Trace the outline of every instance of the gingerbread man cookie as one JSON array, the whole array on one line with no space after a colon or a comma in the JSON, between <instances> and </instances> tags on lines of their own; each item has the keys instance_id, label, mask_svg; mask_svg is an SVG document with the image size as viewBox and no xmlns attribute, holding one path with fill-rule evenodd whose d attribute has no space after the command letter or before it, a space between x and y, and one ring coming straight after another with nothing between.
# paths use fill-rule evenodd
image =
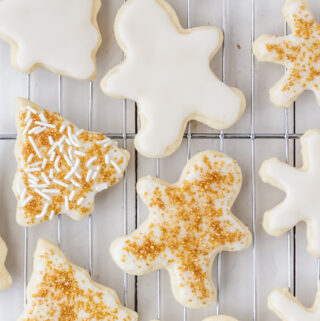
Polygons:
<instances>
[{"instance_id":1,"label":"gingerbread man cookie","mask_svg":"<svg viewBox=\"0 0 320 321\"><path fill-rule=\"evenodd\" d=\"M137 101L141 122L141 128L135 140L135 146L140 153L148 157L164 157L174 152L180 145L188 120L196 120L216 129L223 129L232 126L241 116L245 108L245 99L243 94L237 89L229 87L217 79L210 68L210 61L220 47L223 41L222 31L215 27L202 27L190 29L183 29L173 8L163 0L129 0L122 7L118 13L115 23L115 31L118 42L126 55L125 61L111 70L101 82L102 90L108 95L118 98L127 98Z\"/></svg>"},{"instance_id":2,"label":"gingerbread man cookie","mask_svg":"<svg viewBox=\"0 0 320 321\"><path fill-rule=\"evenodd\" d=\"M30 73L39 66L43 66L55 72L71 77L84 80L87 79L94 79L96 75L96 53L101 43L101 38L97 23L97 15L101 5L101 0L57 0L53 1L49 0L0 0L0 37L11 45L11 58L13 66L20 71Z\"/></svg>"},{"instance_id":3,"label":"gingerbread man cookie","mask_svg":"<svg viewBox=\"0 0 320 321\"><path fill-rule=\"evenodd\" d=\"M268 300L268 307L283 321L320 321L320 292L319 290L313 307L309 308L304 307L296 298L291 295L287 289L276 289L269 295Z\"/></svg>"},{"instance_id":4,"label":"gingerbread man cookie","mask_svg":"<svg viewBox=\"0 0 320 321\"><path fill-rule=\"evenodd\" d=\"M258 60L276 63L286 66L286 71L284 77L280 79L270 91L270 96L273 103L280 107L288 107L302 94L304 90L313 90L320 105L320 70L319 66L320 60L320 26L314 19L311 10L309 9L307 0L286 0L283 10L283 14L292 31L291 34L283 37L266 35L262 35L255 41L253 49L255 55Z\"/></svg>"},{"instance_id":5,"label":"gingerbread man cookie","mask_svg":"<svg viewBox=\"0 0 320 321\"><path fill-rule=\"evenodd\" d=\"M12 284L12 280L11 277L5 267L5 262L7 254L7 247L5 243L0 236L0 290L2 290L6 289Z\"/></svg>"},{"instance_id":6,"label":"gingerbread man cookie","mask_svg":"<svg viewBox=\"0 0 320 321\"><path fill-rule=\"evenodd\" d=\"M308 247L308 251L315 256L320 257L320 200L318 192L320 188L320 130L310 130L303 135L301 140L303 163L303 167L299 169L293 167L274 158L268 160L263 163L260 171L260 175L263 181L272 185L285 192L286 196L285 200L275 207L265 213L264 217L263 226L268 233L275 236L279 236L289 230L301 221L305 221L307 226Z\"/></svg>"},{"instance_id":7,"label":"gingerbread man cookie","mask_svg":"<svg viewBox=\"0 0 320 321\"><path fill-rule=\"evenodd\" d=\"M247 248L251 242L251 235L247 228L232 214L230 209L240 190L242 178L240 169L235 160L221 153L213 151L205 151L194 156L186 165L178 182L174 184L169 184L159 179L149 176L140 179L137 185L137 192L149 209L149 217L139 228L130 235L118 238L111 244L111 254L114 260L120 268L130 274L141 275L160 269L165 268L169 271L173 293L178 302L187 307L194 308L202 308L212 303L216 297L216 293L211 277L211 266L216 255L222 251L238 251Z\"/></svg>"},{"instance_id":8,"label":"gingerbread man cookie","mask_svg":"<svg viewBox=\"0 0 320 321\"><path fill-rule=\"evenodd\" d=\"M107 321L111 320L124 321L136 321L138 318L137 313L122 306L116 294L112 289L96 283L92 281L87 271L71 263L60 249L44 239L39 239L36 251L34 255L34 270L27 291L27 304L23 312L17 321L37 321L44 320L49 321L66 320Z\"/></svg>"},{"instance_id":9,"label":"gingerbread man cookie","mask_svg":"<svg viewBox=\"0 0 320 321\"><path fill-rule=\"evenodd\" d=\"M117 183L122 177L129 161L129 153L117 147L117 143L99 133L80 130L74 125L57 114L43 109L28 100L22 99L17 99L16 108L17 142L16 140L15 154L18 164L17 172L13 184L13 190L18 201L17 208L17 222L23 226L32 226L51 219L60 213L68 214L73 219L80 220L93 212L95 194Z\"/></svg>"}]
</instances>

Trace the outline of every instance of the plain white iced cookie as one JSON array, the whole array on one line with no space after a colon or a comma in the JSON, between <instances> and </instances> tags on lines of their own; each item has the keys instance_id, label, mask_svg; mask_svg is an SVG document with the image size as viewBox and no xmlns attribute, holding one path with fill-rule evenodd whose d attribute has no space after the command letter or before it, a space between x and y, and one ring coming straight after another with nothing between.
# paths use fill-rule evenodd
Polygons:
<instances>
[{"instance_id":1,"label":"plain white iced cookie","mask_svg":"<svg viewBox=\"0 0 320 321\"><path fill-rule=\"evenodd\" d=\"M114 290L94 282L90 277L87 271L71 263L60 249L45 239L39 239L34 257L33 273L27 289L27 304L23 312L17 321L42 320L54 321L59 320L78 320L95 321L99 320L104 321L114 320L121 321L134 321L138 319L137 313L122 306Z\"/></svg>"},{"instance_id":2,"label":"plain white iced cookie","mask_svg":"<svg viewBox=\"0 0 320 321\"><path fill-rule=\"evenodd\" d=\"M122 6L117 15L115 23L115 32L117 40L126 56L125 61L111 70L101 82L102 90L108 95L118 98L128 98L137 101L141 123L141 127L135 140L135 146L140 153L148 157L164 157L174 152L181 143L188 120L197 120L215 129L223 129L232 126L241 116L245 108L245 99L243 94L237 89L226 86L213 73L210 67L210 61L220 47L223 41L222 31L215 27L201 27L189 29L183 29L173 8L163 0L129 0Z\"/></svg>"},{"instance_id":3,"label":"plain white iced cookie","mask_svg":"<svg viewBox=\"0 0 320 321\"><path fill-rule=\"evenodd\" d=\"M84 80L89 79L94 79L96 76L96 53L101 43L101 38L97 23L97 15L101 5L101 0L8 0L0 0L0 37L11 45L11 60L14 67L20 71L30 73L39 66L43 66L53 71L70 77Z\"/></svg>"},{"instance_id":4,"label":"plain white iced cookie","mask_svg":"<svg viewBox=\"0 0 320 321\"><path fill-rule=\"evenodd\" d=\"M263 35L256 40L253 47L254 54L258 60L263 61L271 62L283 65L287 68L285 74L270 90L270 97L272 102L279 107L288 107L302 94L304 90L310 90L314 92L320 105L320 70L319 66L320 60L320 25L315 22L307 0L286 0L283 10L283 14L292 31L289 35L281 37L277 36Z\"/></svg>"},{"instance_id":5,"label":"plain white iced cookie","mask_svg":"<svg viewBox=\"0 0 320 321\"><path fill-rule=\"evenodd\" d=\"M251 235L247 228L231 213L231 207L239 192L242 180L241 171L235 160L221 153L214 151L205 151L194 156L186 165L178 182L174 184L170 184L154 177L148 176L140 179L137 185L137 192L149 209L149 215L146 221L135 231L130 235L118 238L111 245L111 254L114 260L121 269L131 274L140 275L164 268L169 271L173 293L177 301L188 308L200 308L210 305L216 298L216 292L211 277L211 266L216 255L222 251L238 251L247 248L251 242Z\"/></svg>"},{"instance_id":6,"label":"plain white iced cookie","mask_svg":"<svg viewBox=\"0 0 320 321\"><path fill-rule=\"evenodd\" d=\"M301 221L305 221L307 226L308 247L308 251L316 257L320 257L320 200L319 196L320 184L320 130L309 130L300 138L301 142L303 163L303 167L299 169L293 167L274 158L268 160L263 163L260 170L260 175L263 181L272 185L285 192L287 197L282 202L272 209L266 212L264 216L263 226L268 233L275 236L279 236L292 228Z\"/></svg>"},{"instance_id":7,"label":"plain white iced cookie","mask_svg":"<svg viewBox=\"0 0 320 321\"><path fill-rule=\"evenodd\" d=\"M32 226L51 219L60 213L64 213L76 220L80 220L92 213L94 209L94 200L95 194L110 187L118 182L122 177L127 166L130 155L127 151L118 147L116 142L99 133L80 130L73 124L57 114L41 108L30 101L19 98L16 103L16 115L17 137L15 149L15 154L18 164L17 170L13 184L13 191L18 201L17 206L17 222L23 226Z\"/></svg>"},{"instance_id":8,"label":"plain white iced cookie","mask_svg":"<svg viewBox=\"0 0 320 321\"><path fill-rule=\"evenodd\" d=\"M12 283L12 279L7 270L5 267L5 262L8 250L6 245L0 236L0 290L3 290L8 288Z\"/></svg>"},{"instance_id":9,"label":"plain white iced cookie","mask_svg":"<svg viewBox=\"0 0 320 321\"><path fill-rule=\"evenodd\" d=\"M310 308L304 307L296 298L291 295L287 289L276 289L269 295L268 300L268 305L269 309L273 311L282 321L320 321L320 291L318 291L314 305Z\"/></svg>"}]
</instances>

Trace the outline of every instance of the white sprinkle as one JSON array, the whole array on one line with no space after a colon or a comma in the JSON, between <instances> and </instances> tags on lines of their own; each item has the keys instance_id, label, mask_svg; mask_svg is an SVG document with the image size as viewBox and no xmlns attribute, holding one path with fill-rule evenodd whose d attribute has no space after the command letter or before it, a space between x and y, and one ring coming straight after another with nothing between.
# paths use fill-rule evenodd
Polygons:
<instances>
[{"instance_id":1,"label":"white sprinkle","mask_svg":"<svg viewBox=\"0 0 320 321\"><path fill-rule=\"evenodd\" d=\"M44 159L42 163L42 164L41 168L44 169L45 168L47 163L47 159Z\"/></svg>"},{"instance_id":2,"label":"white sprinkle","mask_svg":"<svg viewBox=\"0 0 320 321\"><path fill-rule=\"evenodd\" d=\"M71 143L69 139L67 137L66 139L66 143L70 146L71 146Z\"/></svg>"},{"instance_id":3,"label":"white sprinkle","mask_svg":"<svg viewBox=\"0 0 320 321\"><path fill-rule=\"evenodd\" d=\"M86 182L89 182L91 177L93 173L93 170L91 169L89 169L88 173L87 171Z\"/></svg>"},{"instance_id":4,"label":"white sprinkle","mask_svg":"<svg viewBox=\"0 0 320 321\"><path fill-rule=\"evenodd\" d=\"M109 187L108 183L103 183L98 185L94 188L99 192L103 190L108 188Z\"/></svg>"},{"instance_id":5,"label":"white sprinkle","mask_svg":"<svg viewBox=\"0 0 320 321\"><path fill-rule=\"evenodd\" d=\"M31 162L34 156L34 155L35 154L31 153L28 158L27 161L29 164Z\"/></svg>"},{"instance_id":6,"label":"white sprinkle","mask_svg":"<svg viewBox=\"0 0 320 321\"><path fill-rule=\"evenodd\" d=\"M45 183L49 185L50 183L49 179L48 178L45 173L44 174L42 171L41 176L43 179Z\"/></svg>"},{"instance_id":7,"label":"white sprinkle","mask_svg":"<svg viewBox=\"0 0 320 321\"><path fill-rule=\"evenodd\" d=\"M77 204L77 205L81 205L83 203L84 199L84 197L82 197L78 199Z\"/></svg>"},{"instance_id":8,"label":"white sprinkle","mask_svg":"<svg viewBox=\"0 0 320 321\"><path fill-rule=\"evenodd\" d=\"M105 162L108 166L110 163L110 156L111 155L107 154L105 156Z\"/></svg>"},{"instance_id":9,"label":"white sprinkle","mask_svg":"<svg viewBox=\"0 0 320 321\"><path fill-rule=\"evenodd\" d=\"M23 207L27 205L33 198L34 197L30 195L30 196L26 198L26 199L22 201L21 206Z\"/></svg>"},{"instance_id":10,"label":"white sprinkle","mask_svg":"<svg viewBox=\"0 0 320 321\"><path fill-rule=\"evenodd\" d=\"M28 134L32 134L36 132L37 131L43 127L37 126L28 131Z\"/></svg>"},{"instance_id":11,"label":"white sprinkle","mask_svg":"<svg viewBox=\"0 0 320 321\"><path fill-rule=\"evenodd\" d=\"M52 220L54 216L54 210L52 210L49 217L49 220Z\"/></svg>"},{"instance_id":12,"label":"white sprinkle","mask_svg":"<svg viewBox=\"0 0 320 321\"><path fill-rule=\"evenodd\" d=\"M37 172L41 170L42 169L38 167L36 168L26 168L25 171L29 173L30 172Z\"/></svg>"},{"instance_id":13,"label":"white sprinkle","mask_svg":"<svg viewBox=\"0 0 320 321\"><path fill-rule=\"evenodd\" d=\"M73 179L71 179L72 184L76 186L77 187L81 187L81 186L78 182Z\"/></svg>"},{"instance_id":14,"label":"white sprinkle","mask_svg":"<svg viewBox=\"0 0 320 321\"><path fill-rule=\"evenodd\" d=\"M64 153L64 146L62 143L59 147L59 149L60 153Z\"/></svg>"},{"instance_id":15,"label":"white sprinkle","mask_svg":"<svg viewBox=\"0 0 320 321\"><path fill-rule=\"evenodd\" d=\"M69 205L68 196L65 196L65 206L66 210L69 210Z\"/></svg>"},{"instance_id":16,"label":"white sprinkle","mask_svg":"<svg viewBox=\"0 0 320 321\"><path fill-rule=\"evenodd\" d=\"M94 171L93 176L92 174L92 179L95 180L99 172L100 171Z\"/></svg>"},{"instance_id":17,"label":"white sprinkle","mask_svg":"<svg viewBox=\"0 0 320 321\"><path fill-rule=\"evenodd\" d=\"M52 155L50 154L53 153L55 149L58 145L58 142L55 142L51 148L48 153L48 155Z\"/></svg>"},{"instance_id":18,"label":"white sprinkle","mask_svg":"<svg viewBox=\"0 0 320 321\"><path fill-rule=\"evenodd\" d=\"M95 142L98 144L102 144L112 141L108 138Z\"/></svg>"},{"instance_id":19,"label":"white sprinkle","mask_svg":"<svg viewBox=\"0 0 320 321\"><path fill-rule=\"evenodd\" d=\"M67 137L65 136L67 135L63 135L57 143L59 147L61 144L63 144Z\"/></svg>"},{"instance_id":20,"label":"white sprinkle","mask_svg":"<svg viewBox=\"0 0 320 321\"><path fill-rule=\"evenodd\" d=\"M46 128L45 127L41 127L37 129L37 132L36 130L34 134L37 135L42 132L46 130Z\"/></svg>"},{"instance_id":21,"label":"white sprinkle","mask_svg":"<svg viewBox=\"0 0 320 321\"><path fill-rule=\"evenodd\" d=\"M54 178L53 181L53 182L66 188L70 187L65 183L60 180Z\"/></svg>"},{"instance_id":22,"label":"white sprinkle","mask_svg":"<svg viewBox=\"0 0 320 321\"><path fill-rule=\"evenodd\" d=\"M78 167L80 163L80 161L77 157L74 167L72 167L72 169L65 175L64 179L67 180L71 178L74 174L78 168Z\"/></svg>"},{"instance_id":23,"label":"white sprinkle","mask_svg":"<svg viewBox=\"0 0 320 321\"><path fill-rule=\"evenodd\" d=\"M83 132L84 132L84 129L81 129L77 131L75 135L78 136Z\"/></svg>"},{"instance_id":24,"label":"white sprinkle","mask_svg":"<svg viewBox=\"0 0 320 321\"><path fill-rule=\"evenodd\" d=\"M30 106L26 106L27 109L34 114L38 113L37 112L35 109Z\"/></svg>"},{"instance_id":25,"label":"white sprinkle","mask_svg":"<svg viewBox=\"0 0 320 321\"><path fill-rule=\"evenodd\" d=\"M39 165L43 162L39 161L31 164L29 164L29 167L34 167Z\"/></svg>"},{"instance_id":26,"label":"white sprinkle","mask_svg":"<svg viewBox=\"0 0 320 321\"><path fill-rule=\"evenodd\" d=\"M60 172L61 171L59 167L60 156L59 154L55 160L54 165L54 166L57 172Z\"/></svg>"},{"instance_id":27,"label":"white sprinkle","mask_svg":"<svg viewBox=\"0 0 320 321\"><path fill-rule=\"evenodd\" d=\"M42 189L45 188L49 186L49 184L38 184L34 185L30 185L31 189L32 188Z\"/></svg>"},{"instance_id":28,"label":"white sprinkle","mask_svg":"<svg viewBox=\"0 0 320 321\"><path fill-rule=\"evenodd\" d=\"M72 152L72 148L71 145L68 149L68 153L70 160L73 160Z\"/></svg>"},{"instance_id":29,"label":"white sprinkle","mask_svg":"<svg viewBox=\"0 0 320 321\"><path fill-rule=\"evenodd\" d=\"M73 145L77 147L81 147L80 146L75 138L76 137L72 134L71 129L71 128L72 127L68 126L68 136L71 143Z\"/></svg>"},{"instance_id":30,"label":"white sprinkle","mask_svg":"<svg viewBox=\"0 0 320 321\"><path fill-rule=\"evenodd\" d=\"M35 151L38 157L41 159L42 157L41 153L35 143L32 137L30 136L28 136L28 139Z\"/></svg>"},{"instance_id":31,"label":"white sprinkle","mask_svg":"<svg viewBox=\"0 0 320 321\"><path fill-rule=\"evenodd\" d=\"M112 160L111 159L111 163L118 173L121 174L122 172L121 168Z\"/></svg>"},{"instance_id":32,"label":"white sprinkle","mask_svg":"<svg viewBox=\"0 0 320 321\"><path fill-rule=\"evenodd\" d=\"M34 175L30 173L26 174L30 177L29 178L37 182L39 181L39 178Z\"/></svg>"},{"instance_id":33,"label":"white sprinkle","mask_svg":"<svg viewBox=\"0 0 320 321\"><path fill-rule=\"evenodd\" d=\"M23 136L27 133L32 123L32 119L29 119L23 132Z\"/></svg>"},{"instance_id":34,"label":"white sprinkle","mask_svg":"<svg viewBox=\"0 0 320 321\"><path fill-rule=\"evenodd\" d=\"M25 118L25 122L26 122L30 119L31 115L31 114L30 110L28 110Z\"/></svg>"},{"instance_id":35,"label":"white sprinkle","mask_svg":"<svg viewBox=\"0 0 320 321\"><path fill-rule=\"evenodd\" d=\"M40 118L42 122L48 123L46 122L48 122L46 118L43 113L42 111L39 115Z\"/></svg>"},{"instance_id":36,"label":"white sprinkle","mask_svg":"<svg viewBox=\"0 0 320 321\"><path fill-rule=\"evenodd\" d=\"M72 164L69 158L66 154L63 154L64 158L69 166L72 167Z\"/></svg>"},{"instance_id":37,"label":"white sprinkle","mask_svg":"<svg viewBox=\"0 0 320 321\"><path fill-rule=\"evenodd\" d=\"M49 204L47 203L45 203L42 210L41 214L37 215L36 214L36 218L40 218L44 217L47 213L47 208L48 210Z\"/></svg>"},{"instance_id":38,"label":"white sprinkle","mask_svg":"<svg viewBox=\"0 0 320 321\"><path fill-rule=\"evenodd\" d=\"M35 121L35 124L46 127L52 128L56 128L56 125L43 122L39 121Z\"/></svg>"},{"instance_id":39,"label":"white sprinkle","mask_svg":"<svg viewBox=\"0 0 320 321\"><path fill-rule=\"evenodd\" d=\"M64 129L65 131L66 125L64 124L60 127L59 132L62 133L63 133Z\"/></svg>"},{"instance_id":40,"label":"white sprinkle","mask_svg":"<svg viewBox=\"0 0 320 321\"><path fill-rule=\"evenodd\" d=\"M77 171L75 174L78 179L81 179L82 178L82 174L81 176Z\"/></svg>"},{"instance_id":41,"label":"white sprinkle","mask_svg":"<svg viewBox=\"0 0 320 321\"><path fill-rule=\"evenodd\" d=\"M97 156L95 156L91 158L87 161L86 166L89 167L93 162L97 160Z\"/></svg>"},{"instance_id":42,"label":"white sprinkle","mask_svg":"<svg viewBox=\"0 0 320 321\"><path fill-rule=\"evenodd\" d=\"M54 144L54 140L53 140L52 136L50 136L48 137L50 145L53 145Z\"/></svg>"},{"instance_id":43,"label":"white sprinkle","mask_svg":"<svg viewBox=\"0 0 320 321\"><path fill-rule=\"evenodd\" d=\"M80 146L81 143L80 142L77 138L76 135L72 134L72 137L75 142Z\"/></svg>"},{"instance_id":44,"label":"white sprinkle","mask_svg":"<svg viewBox=\"0 0 320 321\"><path fill-rule=\"evenodd\" d=\"M20 200L24 200L25 198L26 192L27 192L26 188L24 188L21 194L20 199Z\"/></svg>"},{"instance_id":45,"label":"white sprinkle","mask_svg":"<svg viewBox=\"0 0 320 321\"><path fill-rule=\"evenodd\" d=\"M51 201L51 198L47 195L42 192L42 191L37 188L35 188L35 192L39 194L41 196L49 201Z\"/></svg>"},{"instance_id":46,"label":"white sprinkle","mask_svg":"<svg viewBox=\"0 0 320 321\"><path fill-rule=\"evenodd\" d=\"M44 189L42 190L44 193L53 194L59 194L60 192L60 190L58 189Z\"/></svg>"},{"instance_id":47,"label":"white sprinkle","mask_svg":"<svg viewBox=\"0 0 320 321\"><path fill-rule=\"evenodd\" d=\"M38 182L29 178L29 180L28 180L30 185L36 185L37 183Z\"/></svg>"},{"instance_id":48,"label":"white sprinkle","mask_svg":"<svg viewBox=\"0 0 320 321\"><path fill-rule=\"evenodd\" d=\"M73 190L70 195L69 197L69 201L72 201L73 200L76 193L76 192L77 191Z\"/></svg>"},{"instance_id":49,"label":"white sprinkle","mask_svg":"<svg viewBox=\"0 0 320 321\"><path fill-rule=\"evenodd\" d=\"M49 174L49 178L52 179L53 179L54 174L54 170L52 169L50 169Z\"/></svg>"},{"instance_id":50,"label":"white sprinkle","mask_svg":"<svg viewBox=\"0 0 320 321\"><path fill-rule=\"evenodd\" d=\"M51 155L50 157L50 161L53 162L55 158L56 154L55 150Z\"/></svg>"},{"instance_id":51,"label":"white sprinkle","mask_svg":"<svg viewBox=\"0 0 320 321\"><path fill-rule=\"evenodd\" d=\"M75 154L79 156L85 156L85 153L80 151L75 150L74 153Z\"/></svg>"}]
</instances>

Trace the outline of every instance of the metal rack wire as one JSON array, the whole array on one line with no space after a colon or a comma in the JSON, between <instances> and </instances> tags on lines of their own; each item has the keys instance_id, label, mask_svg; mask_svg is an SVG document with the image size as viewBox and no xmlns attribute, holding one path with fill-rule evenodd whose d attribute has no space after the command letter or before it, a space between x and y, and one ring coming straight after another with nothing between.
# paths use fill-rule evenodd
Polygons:
<instances>
[{"instance_id":1,"label":"metal rack wire","mask_svg":"<svg viewBox=\"0 0 320 321\"><path fill-rule=\"evenodd\" d=\"M225 140L246 140L250 141L251 156L251 203L252 225L253 244L252 249L252 261L253 313L252 320L256 321L258 313L257 308L257 253L256 249L257 231L256 206L256 181L255 160L256 152L255 141L259 139L276 139L283 140L285 144L285 156L286 162L290 163L290 141L293 141L293 160L292 164L295 165L295 159L296 155L295 142L302 134L295 132L295 104L293 107L293 117L292 122L293 128L293 132L289 134L289 117L287 108L284 111L284 133L257 133L255 129L255 102L256 98L255 93L255 59L253 54L251 54L251 125L250 132L246 133L225 133L222 131L218 133L193 133L190 122L188 123L187 132L184 137L187 141L187 161L191 156L191 141L200 139L219 140L219 150L223 152ZM288 287L293 294L295 294L296 282L296 259L295 230L288 232L287 240L288 252ZM127 142L135 137L136 133L127 133L127 101L124 100L122 106L122 133L106 133L110 138L122 140L123 148L127 148ZM128 234L128 216L127 171L125 171L123 181L123 234ZM90 214L88 218L88 241L89 263L89 272L91 276L93 272L93 218ZM26 291L28 279L28 228L24 228L24 301L26 304ZM221 314L221 288L222 256L219 254L217 261L217 298L216 313ZM92 131L92 124L94 107L93 84L90 80L88 91L88 129ZM156 315L159 320L161 319L161 272L157 270L156 275L157 297L157 308ZM255 0L251 0L251 43L255 40ZM58 112L62 115L62 93L63 87L62 76L58 76ZM227 41L226 36L227 0L222 0L222 21L225 41ZM61 246L62 242L62 220L60 214L57 219L57 235L58 245ZM124 305L128 306L128 277L125 272L123 277L124 295ZM226 81L226 51L223 44L222 51L222 81ZM190 0L186 0L187 10L187 27L191 28L191 5ZM31 99L31 75L28 75L26 80L27 86L26 98ZM0 133L0 140L14 140L17 136L14 134ZM155 162L156 172L156 176L160 177L160 160L156 158ZM187 308L183 308L183 321L187 321ZM138 208L136 203L136 224L137 226ZM320 277L320 262L318 259L318 274ZM137 111L135 114L135 122L137 126ZM135 159L135 167L137 170L137 156ZM134 294L137 296L137 286ZM285 25L285 34L288 28ZM127 0L120 0L124 2ZM135 197L137 201L137 195Z\"/></svg>"}]
</instances>

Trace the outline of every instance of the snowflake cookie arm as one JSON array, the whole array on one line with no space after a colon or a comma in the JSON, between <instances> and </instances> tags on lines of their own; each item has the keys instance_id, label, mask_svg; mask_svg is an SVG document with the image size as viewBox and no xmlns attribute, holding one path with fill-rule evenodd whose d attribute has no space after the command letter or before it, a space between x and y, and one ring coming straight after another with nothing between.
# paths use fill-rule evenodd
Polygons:
<instances>
[{"instance_id":1,"label":"snowflake cookie arm","mask_svg":"<svg viewBox=\"0 0 320 321\"><path fill-rule=\"evenodd\" d=\"M3 290L9 288L12 283L12 279L7 270L5 267L5 262L7 254L7 247L1 237L0 238L0 290Z\"/></svg>"},{"instance_id":2,"label":"snowflake cookie arm","mask_svg":"<svg viewBox=\"0 0 320 321\"><path fill-rule=\"evenodd\" d=\"M272 291L268 298L268 305L269 309L273 311L282 321L318 321L320 317L320 313L319 306L320 300L319 292L318 292L316 300L312 308L309 309L305 307L294 297L290 293L287 289L277 289Z\"/></svg>"}]
</instances>

